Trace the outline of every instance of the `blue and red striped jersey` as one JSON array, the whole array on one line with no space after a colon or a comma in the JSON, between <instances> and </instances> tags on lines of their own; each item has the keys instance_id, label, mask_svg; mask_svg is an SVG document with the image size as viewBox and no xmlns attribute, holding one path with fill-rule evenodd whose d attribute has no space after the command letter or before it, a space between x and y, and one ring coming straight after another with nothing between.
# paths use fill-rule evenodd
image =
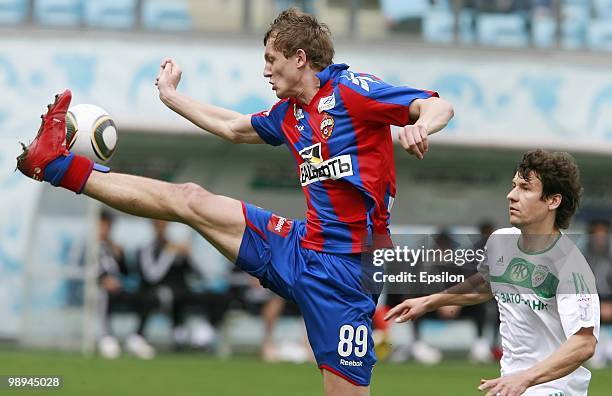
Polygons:
<instances>
[{"instance_id":1,"label":"blue and red striped jersey","mask_svg":"<svg viewBox=\"0 0 612 396\"><path fill-rule=\"evenodd\" d=\"M438 96L435 92L389 85L373 75L351 72L347 64L333 64L317 74L320 81L320 89L308 105L301 104L294 98L279 100L271 110L252 115L251 123L261 138L268 144L276 145L286 144L294 155L297 165L299 177L307 202L306 231L301 240L302 247L329 253L357 253L370 250L375 240L378 247L391 246L389 232L390 212L396 192L391 125L402 126L410 124L409 107L413 100Z\"/></svg>"}]
</instances>

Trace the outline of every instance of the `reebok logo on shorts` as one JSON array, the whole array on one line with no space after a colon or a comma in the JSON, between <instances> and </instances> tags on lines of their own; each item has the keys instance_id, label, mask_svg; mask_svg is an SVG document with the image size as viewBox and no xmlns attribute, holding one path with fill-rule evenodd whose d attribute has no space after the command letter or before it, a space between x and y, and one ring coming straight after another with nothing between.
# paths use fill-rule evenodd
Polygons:
<instances>
[{"instance_id":1,"label":"reebok logo on shorts","mask_svg":"<svg viewBox=\"0 0 612 396\"><path fill-rule=\"evenodd\" d=\"M272 215L268 223L267 228L270 231L282 237L287 237L291 229L293 221L273 214Z\"/></svg>"},{"instance_id":2,"label":"reebok logo on shorts","mask_svg":"<svg viewBox=\"0 0 612 396\"><path fill-rule=\"evenodd\" d=\"M340 359L340 364L344 366L360 367L363 366L363 362L359 361L355 361L351 360Z\"/></svg>"}]
</instances>

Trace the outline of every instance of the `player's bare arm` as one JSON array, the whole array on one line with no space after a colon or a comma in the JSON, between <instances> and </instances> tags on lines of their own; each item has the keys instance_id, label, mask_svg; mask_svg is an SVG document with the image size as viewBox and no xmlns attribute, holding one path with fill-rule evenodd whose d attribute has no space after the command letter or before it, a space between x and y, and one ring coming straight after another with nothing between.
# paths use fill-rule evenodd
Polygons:
<instances>
[{"instance_id":1,"label":"player's bare arm","mask_svg":"<svg viewBox=\"0 0 612 396\"><path fill-rule=\"evenodd\" d=\"M440 293L430 295L416 298L407 299L390 310L385 316L385 320L389 320L395 318L395 322L400 323L416 319L428 312L434 311L445 306L459 306L473 305L485 302L493 298L489 284L480 273L476 273L463 282L452 287Z\"/></svg>"},{"instance_id":2,"label":"player's bare arm","mask_svg":"<svg viewBox=\"0 0 612 396\"><path fill-rule=\"evenodd\" d=\"M238 143L263 144L262 140L251 125L251 116L216 106L201 103L177 91L177 87L180 82L182 71L179 65L172 59L164 59L160 66L160 71L156 81L160 99L166 106L202 129L231 142Z\"/></svg>"},{"instance_id":3,"label":"player's bare arm","mask_svg":"<svg viewBox=\"0 0 612 396\"><path fill-rule=\"evenodd\" d=\"M566 340L555 352L546 359L527 370L514 374L488 380L482 379L478 389L482 391L486 391L487 396L499 395L508 396L518 396L524 393L527 388L561 378L573 372L585 362L593 356L597 342L593 332L593 327L588 328L582 328L577 332Z\"/></svg>"},{"instance_id":4,"label":"player's bare arm","mask_svg":"<svg viewBox=\"0 0 612 396\"><path fill-rule=\"evenodd\" d=\"M423 159L425 154L428 150L428 136L441 130L445 127L455 114L452 106L449 102L437 97L432 97L427 99L417 99L412 102L410 106L410 118L415 121L413 125L405 126L399 133L399 139L400 143L405 150L419 159Z\"/></svg>"}]
</instances>

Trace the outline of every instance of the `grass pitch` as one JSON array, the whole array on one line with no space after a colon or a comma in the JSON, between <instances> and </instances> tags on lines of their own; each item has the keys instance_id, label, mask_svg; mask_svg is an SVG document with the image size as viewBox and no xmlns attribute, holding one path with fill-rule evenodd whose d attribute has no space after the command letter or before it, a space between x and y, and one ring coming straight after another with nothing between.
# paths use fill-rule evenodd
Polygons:
<instances>
[{"instance_id":1,"label":"grass pitch","mask_svg":"<svg viewBox=\"0 0 612 396\"><path fill-rule=\"evenodd\" d=\"M44 352L0 351L0 375L63 375L63 389L50 393L60 395L144 395L148 396L161 395L267 396L284 395L300 396L322 395L321 376L314 364L266 364L254 359L240 358L224 361L200 355L162 355L148 362L126 357L111 361L99 358L59 353ZM375 368L372 389L372 396L383 395L483 395L475 389L481 377L491 378L498 375L497 365L474 366L462 361L450 361L434 367L426 367L410 363L397 365L380 364ZM589 394L596 396L609 395L612 388L612 369L594 371ZM5 394L40 395L40 391L0 391L0 396Z\"/></svg>"}]
</instances>

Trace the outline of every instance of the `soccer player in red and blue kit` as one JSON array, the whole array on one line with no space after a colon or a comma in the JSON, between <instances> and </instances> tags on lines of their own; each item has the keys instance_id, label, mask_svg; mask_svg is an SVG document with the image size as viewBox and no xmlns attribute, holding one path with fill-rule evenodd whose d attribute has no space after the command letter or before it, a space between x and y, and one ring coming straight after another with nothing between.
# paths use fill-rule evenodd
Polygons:
<instances>
[{"instance_id":1,"label":"soccer player in red and blue kit","mask_svg":"<svg viewBox=\"0 0 612 396\"><path fill-rule=\"evenodd\" d=\"M127 213L188 224L202 235L238 266L259 279L263 285L298 304L304 317L310 342L323 376L325 395L367 395L375 359L370 325L377 297L362 290L360 275L360 254L373 248L390 246L389 229L390 211L396 191L391 125L402 126L398 139L405 150L421 159L428 150L427 136L445 127L453 115L452 106L432 92L389 85L374 76L351 71L346 64L332 64L334 50L328 28L309 15L292 9L281 13L271 25L265 37L265 75L280 101L268 111L252 115L244 115L230 110L196 102L176 90L182 71L173 59L164 60L156 83L163 103L204 130L234 143L287 145L295 158L308 209L305 220L289 220L250 204L214 194L195 184L173 184L136 176L113 173L88 159L68 152L65 146L65 116L71 97L69 90L58 96L45 116L37 137L18 159L18 167L27 176L85 194Z\"/></svg>"}]
</instances>

